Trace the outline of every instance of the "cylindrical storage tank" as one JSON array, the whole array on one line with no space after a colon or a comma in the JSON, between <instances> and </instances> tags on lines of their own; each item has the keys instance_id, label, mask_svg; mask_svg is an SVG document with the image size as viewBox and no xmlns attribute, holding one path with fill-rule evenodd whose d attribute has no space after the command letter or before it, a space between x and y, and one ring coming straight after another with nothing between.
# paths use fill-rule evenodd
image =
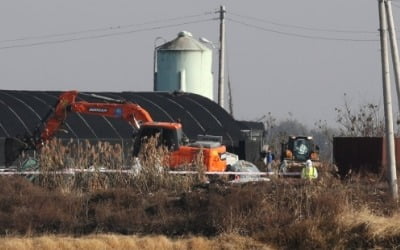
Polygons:
<instances>
[{"instance_id":1,"label":"cylindrical storage tank","mask_svg":"<svg viewBox=\"0 0 400 250\"><path fill-rule=\"evenodd\" d=\"M213 100L213 87L212 64L212 50L192 37L191 33L184 31L179 33L177 38L158 47L157 50L157 69L154 87L154 91L181 91L193 93L201 95Z\"/></svg>"}]
</instances>

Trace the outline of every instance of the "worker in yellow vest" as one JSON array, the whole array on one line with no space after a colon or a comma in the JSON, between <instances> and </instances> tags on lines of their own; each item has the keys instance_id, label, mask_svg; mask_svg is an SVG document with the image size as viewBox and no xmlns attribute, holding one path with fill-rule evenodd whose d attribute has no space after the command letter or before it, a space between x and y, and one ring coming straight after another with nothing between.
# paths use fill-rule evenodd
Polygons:
<instances>
[{"instance_id":1,"label":"worker in yellow vest","mask_svg":"<svg viewBox=\"0 0 400 250\"><path fill-rule=\"evenodd\" d=\"M316 168L312 165L312 161L311 160L307 160L305 166L306 167L303 167L301 174L301 178L306 179L310 179L308 180L315 179L318 177L318 172Z\"/></svg>"}]
</instances>

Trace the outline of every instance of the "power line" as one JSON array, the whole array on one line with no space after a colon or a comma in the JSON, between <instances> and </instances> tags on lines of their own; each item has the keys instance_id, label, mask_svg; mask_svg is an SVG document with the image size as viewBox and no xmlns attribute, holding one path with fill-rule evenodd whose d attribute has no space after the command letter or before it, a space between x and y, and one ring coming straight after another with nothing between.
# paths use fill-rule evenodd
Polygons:
<instances>
[{"instance_id":1,"label":"power line","mask_svg":"<svg viewBox=\"0 0 400 250\"><path fill-rule=\"evenodd\" d=\"M207 15L214 14L213 12L205 12L201 14L199 14L182 16L178 17L164 19L160 19L141 23L135 24L122 25L99 28L89 29L71 32L42 35L34 36L30 36L18 38L5 40L0 40L0 43L4 43L24 41L28 40L43 39L60 37L67 36L86 34L106 31L110 31L126 29L128 28L142 26L152 24L163 23L173 21L198 17Z\"/></svg>"},{"instance_id":2,"label":"power line","mask_svg":"<svg viewBox=\"0 0 400 250\"><path fill-rule=\"evenodd\" d=\"M275 33L288 36L295 37L310 39L320 40L335 41L359 42L376 42L380 40L376 39L358 39L342 38L328 37L320 36L306 35L297 33L289 32L285 32L273 29L271 29L259 26L236 20L231 18L227 18L227 20L231 21L231 22L240 24L246 26L261 30L263 31Z\"/></svg>"},{"instance_id":3,"label":"power line","mask_svg":"<svg viewBox=\"0 0 400 250\"><path fill-rule=\"evenodd\" d=\"M12 49L15 48L32 47L44 45L55 44L65 43L74 41L87 40L103 38L108 37L126 35L134 33L142 32L146 31L155 30L174 27L180 26L188 24L201 23L216 20L213 18L210 18L206 19L198 20L194 21L184 22L176 24L165 25L153 27L139 29L126 31L116 32L115 33L103 34L88 36L73 38L51 41L47 41L32 43L13 45L6 46L0 47L0 50Z\"/></svg>"},{"instance_id":4,"label":"power line","mask_svg":"<svg viewBox=\"0 0 400 250\"><path fill-rule=\"evenodd\" d=\"M370 34L374 34L378 33L376 31L358 30L346 30L338 29L320 28L316 28L291 24L277 23L279 22L270 21L263 19L255 17L238 14L230 12L228 14L239 17L251 20L253 20L265 23L269 23L277 26L293 28L311 31L334 32L332 33L349 33Z\"/></svg>"},{"instance_id":5,"label":"power line","mask_svg":"<svg viewBox=\"0 0 400 250\"><path fill-rule=\"evenodd\" d=\"M392 5L397 8L400 8L400 5L399 4L392 1Z\"/></svg>"}]
</instances>

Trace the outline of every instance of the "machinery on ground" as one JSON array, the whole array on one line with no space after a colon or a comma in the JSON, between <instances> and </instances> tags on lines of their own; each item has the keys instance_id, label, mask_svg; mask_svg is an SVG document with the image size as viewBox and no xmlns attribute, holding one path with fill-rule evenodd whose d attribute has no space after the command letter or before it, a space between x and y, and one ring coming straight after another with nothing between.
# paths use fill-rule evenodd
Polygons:
<instances>
[{"instance_id":1,"label":"machinery on ground","mask_svg":"<svg viewBox=\"0 0 400 250\"><path fill-rule=\"evenodd\" d=\"M315 167L319 168L320 164L319 153L319 148L314 142L312 136L289 136L288 141L281 144L281 162L279 170L285 173L301 173L301 169L305 166L305 162L310 159Z\"/></svg>"},{"instance_id":2,"label":"machinery on ground","mask_svg":"<svg viewBox=\"0 0 400 250\"><path fill-rule=\"evenodd\" d=\"M133 155L137 157L145 139L157 135L159 144L167 147L169 153L168 162L169 167L174 169L186 164L194 163L193 162L201 151L203 155L202 158L207 171L225 171L227 166L226 159L226 147L221 144L222 138L214 136L203 136L199 138L200 140L190 143L184 135L182 128L182 124L171 122L155 122L147 111L138 105L133 103L93 94L85 94L107 102L93 103L82 101L75 101L78 95L78 91L69 91L61 94L55 107L43 118L41 123L30 136L26 136L22 138L7 138L5 143L6 165L12 164L23 151L40 149L40 147L50 139L54 137L55 133L60 130L69 113L76 113L101 116L122 119L128 122L136 131Z\"/></svg>"}]
</instances>

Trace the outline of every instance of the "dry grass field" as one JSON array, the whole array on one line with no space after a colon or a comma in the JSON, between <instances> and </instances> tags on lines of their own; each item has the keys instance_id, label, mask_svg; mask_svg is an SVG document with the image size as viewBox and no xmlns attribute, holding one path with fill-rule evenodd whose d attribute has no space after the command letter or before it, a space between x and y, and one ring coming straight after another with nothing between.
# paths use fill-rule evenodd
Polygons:
<instances>
[{"instance_id":1,"label":"dry grass field","mask_svg":"<svg viewBox=\"0 0 400 250\"><path fill-rule=\"evenodd\" d=\"M216 180L206 185L200 170L197 176L173 176L159 170L159 153L149 151L141 172L137 175L94 173L85 173L65 176L46 173L30 181L23 177L0 177L0 249L340 249L395 248L400 245L400 212L398 204L392 201L385 178L375 175L357 176L344 180L338 178L331 173L328 165L324 165L317 180L312 182L291 178L273 178L268 182L248 183L233 185L221 180ZM62 156L48 153L46 159L41 159L41 165L45 171L53 169L48 166L57 166L57 160L63 162Z\"/></svg>"},{"instance_id":2,"label":"dry grass field","mask_svg":"<svg viewBox=\"0 0 400 250\"><path fill-rule=\"evenodd\" d=\"M15 250L32 250L36 249L49 250L57 249L61 250L78 249L86 250L87 249L101 249L105 250L118 249L158 250L159 249L171 250L196 249L257 249L274 249L274 248L262 243L256 241L251 238L235 235L224 235L211 239L200 237L188 237L177 239L173 239L162 236L143 236L145 237L132 236L110 235L103 234L101 235L95 235L76 238L64 236L21 237L7 237L0 240L0 249Z\"/></svg>"},{"instance_id":3,"label":"dry grass field","mask_svg":"<svg viewBox=\"0 0 400 250\"><path fill-rule=\"evenodd\" d=\"M89 248L146 249L292 249L328 248L332 249L355 248L391 248L400 245L400 214L397 204L391 202L385 183L368 178L345 181L322 176L319 181L312 183L297 179L274 179L270 182L262 183L250 183L234 186L221 182L194 185L189 189L179 190L176 184L170 188L164 184L146 193L134 185L124 187L98 186L96 190L76 190L72 188L66 189L65 184L49 188L34 184L21 177L1 177L0 198L0 233L4 236L0 240L0 249L64 249Z\"/></svg>"}]
</instances>

